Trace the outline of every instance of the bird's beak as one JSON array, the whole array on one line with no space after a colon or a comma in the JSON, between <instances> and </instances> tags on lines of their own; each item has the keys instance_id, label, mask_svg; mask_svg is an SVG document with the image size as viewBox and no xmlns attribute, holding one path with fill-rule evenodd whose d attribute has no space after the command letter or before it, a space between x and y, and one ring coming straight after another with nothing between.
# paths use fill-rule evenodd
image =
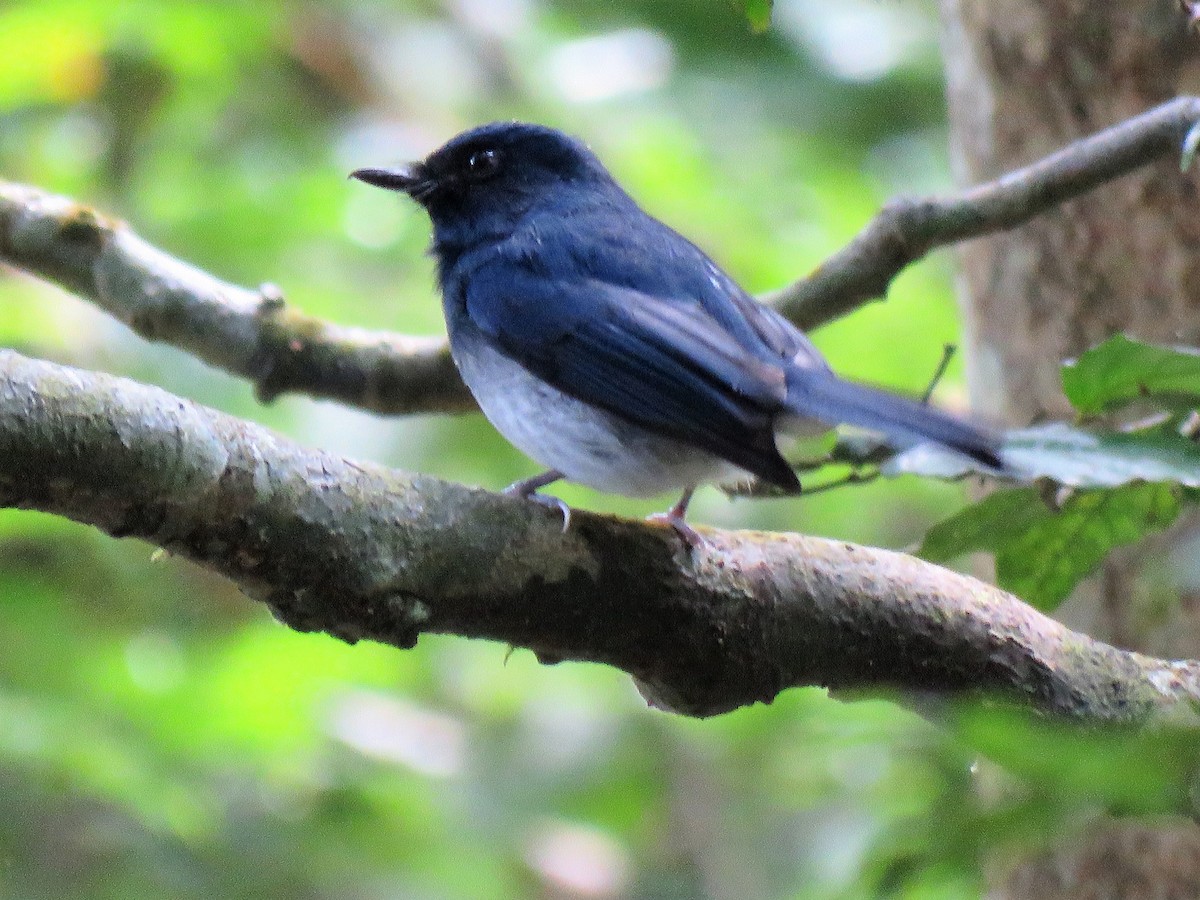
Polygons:
<instances>
[{"instance_id":1,"label":"bird's beak","mask_svg":"<svg viewBox=\"0 0 1200 900\"><path fill-rule=\"evenodd\" d=\"M430 180L425 176L419 163L413 163L393 169L371 168L358 169L350 173L350 177L376 187L405 193L414 196L422 195L432 186Z\"/></svg>"}]
</instances>

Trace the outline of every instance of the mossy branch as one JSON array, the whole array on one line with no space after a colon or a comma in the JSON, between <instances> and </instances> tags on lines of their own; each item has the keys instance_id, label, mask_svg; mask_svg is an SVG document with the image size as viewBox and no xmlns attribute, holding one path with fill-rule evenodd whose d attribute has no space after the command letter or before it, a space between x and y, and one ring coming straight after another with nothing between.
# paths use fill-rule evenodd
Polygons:
<instances>
[{"instance_id":1,"label":"mossy branch","mask_svg":"<svg viewBox=\"0 0 1200 900\"><path fill-rule=\"evenodd\" d=\"M223 574L293 628L408 647L429 632L495 640L530 649L545 661L582 660L615 666L633 675L653 703L702 717L771 698L790 686L806 685L1004 699L1081 722L1146 723L1170 718L1191 722L1200 696L1200 663L1164 661L1124 651L1077 634L993 586L902 554L800 535L700 529L705 541L691 551L670 528L576 511L565 535L558 512L531 503L306 449L266 429L131 381L28 359L0 350L0 505L49 511L117 535L140 538Z\"/></svg>"}]
</instances>

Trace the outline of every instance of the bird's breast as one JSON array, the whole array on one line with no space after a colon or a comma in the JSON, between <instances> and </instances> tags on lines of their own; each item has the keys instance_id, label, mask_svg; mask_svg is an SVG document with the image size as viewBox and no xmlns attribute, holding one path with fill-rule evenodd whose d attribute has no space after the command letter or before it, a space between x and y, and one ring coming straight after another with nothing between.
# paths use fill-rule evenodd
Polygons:
<instances>
[{"instance_id":1,"label":"bird's breast","mask_svg":"<svg viewBox=\"0 0 1200 900\"><path fill-rule=\"evenodd\" d=\"M658 434L566 394L537 377L502 352L463 315L449 322L452 354L462 376L489 421L514 446L545 467L561 471L567 479L605 492L641 497L679 491L699 483L744 478L746 473L710 453Z\"/></svg>"}]
</instances>

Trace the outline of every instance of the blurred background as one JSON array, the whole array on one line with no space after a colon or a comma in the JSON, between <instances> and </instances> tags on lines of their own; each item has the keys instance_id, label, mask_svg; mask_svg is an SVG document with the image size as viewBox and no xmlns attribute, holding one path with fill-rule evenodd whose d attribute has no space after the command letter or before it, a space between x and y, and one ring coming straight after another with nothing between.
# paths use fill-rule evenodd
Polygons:
<instances>
[{"instance_id":1,"label":"blurred background","mask_svg":"<svg viewBox=\"0 0 1200 900\"><path fill-rule=\"evenodd\" d=\"M970 745L884 699L830 698L821 690L790 690L775 702L701 723L650 711L624 675L589 665L539 666L530 654L483 643L424 638L412 653L289 632L228 585L185 562L39 514L0 510L0 896L19 898L420 898L613 897L811 898L979 896L988 862L1078 813L1079 805L1029 807L1037 793L978 790ZM735 0L406 0L319 3L140 0L1 0L0 5L0 177L64 193L125 219L150 241L235 283L276 282L300 309L344 323L432 335L442 330L423 213L387 194L346 180L348 170L417 158L465 127L495 119L522 117L584 137L644 207L688 234L754 292L776 288L805 273L849 238L890 196L949 188L936 18L933 0L777 0L772 28L761 31ZM16 273L0 272L0 343L34 356L131 376L347 455L496 489L535 470L478 416L382 419L299 397L259 406L248 387L167 347L146 344L84 302ZM957 328L948 256L938 255L900 277L889 298L813 335L840 372L915 393L924 387ZM697 497L692 518L724 526L793 529L902 549L963 502L959 487L911 480L876 484L786 501L731 501L712 489ZM643 516L672 502L634 503L568 486L560 493L573 505ZM956 364L937 395L944 406L962 403Z\"/></svg>"}]
</instances>

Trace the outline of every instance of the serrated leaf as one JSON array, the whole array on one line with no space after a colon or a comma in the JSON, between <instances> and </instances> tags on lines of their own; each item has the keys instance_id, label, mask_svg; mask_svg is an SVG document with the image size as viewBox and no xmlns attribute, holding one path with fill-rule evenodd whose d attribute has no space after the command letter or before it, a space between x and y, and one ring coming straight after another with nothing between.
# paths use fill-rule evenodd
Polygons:
<instances>
[{"instance_id":1,"label":"serrated leaf","mask_svg":"<svg viewBox=\"0 0 1200 900\"><path fill-rule=\"evenodd\" d=\"M745 14L753 30L760 33L764 32L770 28L772 18L773 0L745 0L744 6Z\"/></svg>"},{"instance_id":2,"label":"serrated leaf","mask_svg":"<svg viewBox=\"0 0 1200 900\"><path fill-rule=\"evenodd\" d=\"M934 562L945 562L970 552L987 551L995 555L998 585L1047 612L1057 607L1083 578L1092 573L1115 547L1135 542L1174 523L1182 503L1177 489L1169 485L1138 483L1111 490L1081 491L1070 496L1059 510L1050 509L1035 488L1019 488L997 492L929 530L917 555Z\"/></svg>"},{"instance_id":3,"label":"serrated leaf","mask_svg":"<svg viewBox=\"0 0 1200 900\"><path fill-rule=\"evenodd\" d=\"M1116 335L1065 365L1061 375L1064 393L1080 414L1093 415L1135 400L1149 397L1171 406L1200 406L1200 351L1186 347L1171 347L1142 343L1121 335Z\"/></svg>"},{"instance_id":4,"label":"serrated leaf","mask_svg":"<svg viewBox=\"0 0 1200 900\"><path fill-rule=\"evenodd\" d=\"M1072 487L1114 487L1135 482L1177 483L1189 487L1200 487L1200 445L1169 429L1158 429L1126 433L1098 433L1057 423L1006 432L1001 451L1012 479L1028 482L1045 478ZM898 455L883 465L881 471L888 476L907 474L953 479L976 473L996 474L968 458L931 444L921 444Z\"/></svg>"}]
</instances>

